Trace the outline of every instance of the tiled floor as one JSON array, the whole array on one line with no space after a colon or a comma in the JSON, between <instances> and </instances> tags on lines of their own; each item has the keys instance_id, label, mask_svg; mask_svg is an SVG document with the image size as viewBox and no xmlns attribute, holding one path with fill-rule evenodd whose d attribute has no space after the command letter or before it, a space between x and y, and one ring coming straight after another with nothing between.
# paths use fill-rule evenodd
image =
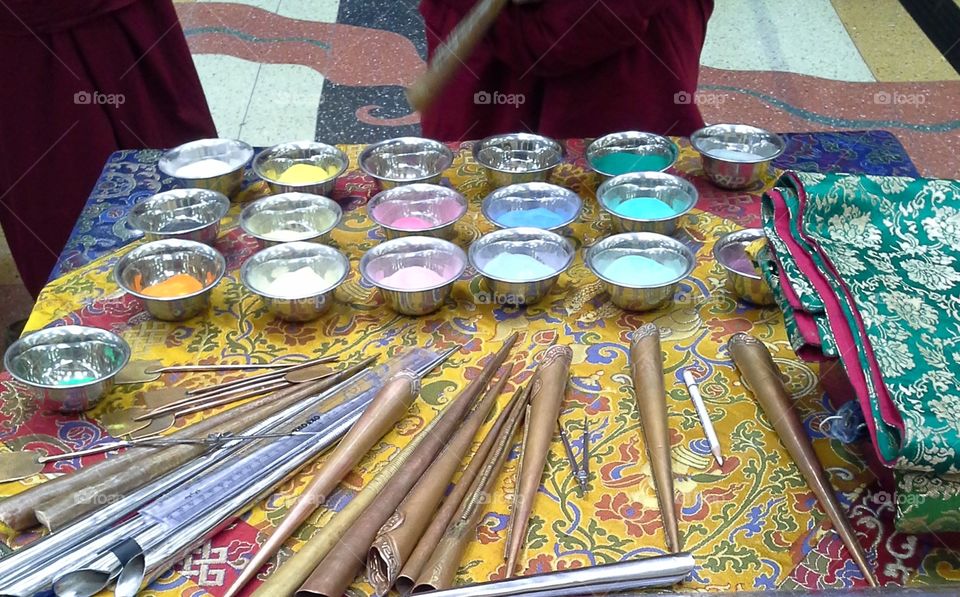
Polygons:
<instances>
[{"instance_id":1,"label":"tiled floor","mask_svg":"<svg viewBox=\"0 0 960 597\"><path fill-rule=\"evenodd\" d=\"M955 177L960 170L960 123L955 112L960 94L960 78L896 0L717 0L703 56L702 88L725 99L703 108L709 121L745 121L781 131L872 128L886 128L899 136L925 175ZM422 26L413 0L241 0L214 2L178 1L178 11L221 136L238 137L256 145L312 137L337 142L362 142L416 131L418 119L405 104L403 89L423 67L425 54ZM28 313L30 303L0 237L0 323L4 326Z\"/></svg>"}]
</instances>

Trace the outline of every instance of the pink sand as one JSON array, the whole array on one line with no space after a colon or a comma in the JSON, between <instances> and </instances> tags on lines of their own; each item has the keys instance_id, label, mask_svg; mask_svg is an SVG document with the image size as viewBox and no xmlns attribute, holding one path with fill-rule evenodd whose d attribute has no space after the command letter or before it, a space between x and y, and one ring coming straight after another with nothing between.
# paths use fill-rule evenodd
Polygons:
<instances>
[{"instance_id":1,"label":"pink sand","mask_svg":"<svg viewBox=\"0 0 960 597\"><path fill-rule=\"evenodd\" d=\"M433 287L445 283L447 279L428 268L419 266L412 266L401 269L394 273L379 280L383 285L406 290L415 290Z\"/></svg>"},{"instance_id":2,"label":"pink sand","mask_svg":"<svg viewBox=\"0 0 960 597\"><path fill-rule=\"evenodd\" d=\"M421 230L433 228L434 224L430 221L416 216L410 216L406 217L401 217L389 223L391 227L404 230Z\"/></svg>"}]
</instances>

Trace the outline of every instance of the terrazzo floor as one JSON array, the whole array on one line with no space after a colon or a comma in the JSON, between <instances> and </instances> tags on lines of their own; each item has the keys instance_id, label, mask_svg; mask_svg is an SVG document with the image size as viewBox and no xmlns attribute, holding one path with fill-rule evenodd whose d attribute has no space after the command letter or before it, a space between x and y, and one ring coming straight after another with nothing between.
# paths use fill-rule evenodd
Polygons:
<instances>
[{"instance_id":1,"label":"terrazzo floor","mask_svg":"<svg viewBox=\"0 0 960 597\"><path fill-rule=\"evenodd\" d=\"M702 59L701 105L708 122L745 121L778 131L825 130L881 128L897 134L924 175L956 178L960 169L960 123L956 110L960 96L960 78L896 0L717 0ZM424 66L425 42L415 0L243 0L225 2L177 1L178 11L221 137L237 137L258 146L294 139L315 138L330 142L366 142L418 131L418 116L407 107L402 90ZM31 304L0 235L0 324L3 328L28 314Z\"/></svg>"}]
</instances>

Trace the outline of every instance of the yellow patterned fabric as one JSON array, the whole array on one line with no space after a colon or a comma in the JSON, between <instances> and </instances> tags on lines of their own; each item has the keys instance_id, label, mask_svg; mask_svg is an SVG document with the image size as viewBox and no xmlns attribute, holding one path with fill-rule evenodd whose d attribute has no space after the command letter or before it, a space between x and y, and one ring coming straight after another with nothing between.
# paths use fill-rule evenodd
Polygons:
<instances>
[{"instance_id":1,"label":"yellow patterned fabric","mask_svg":"<svg viewBox=\"0 0 960 597\"><path fill-rule=\"evenodd\" d=\"M510 357L516 373L500 403L505 404L512 388L529 377L535 358L555 341L575 350L571 378L559 423L570 431L579 458L581 425L586 416L592 436L591 482L587 494L580 496L558 436L552 446L521 560L523 574L603 563L665 552L665 547L627 366L628 333L644 323L653 322L662 328L668 408L682 541L698 562L688 588L720 590L778 587L828 531L821 527L823 514L750 392L744 388L723 346L731 334L745 330L765 342L788 378L789 387L812 430L825 409L815 367L799 361L791 350L779 311L742 306L725 290L723 269L711 258L714 240L740 225L698 208L685 217L679 237L697 251L697 266L672 305L652 313L627 313L615 307L582 261L583 250L544 302L525 308L481 304L475 297L484 290L480 277L463 278L441 311L417 319L399 316L386 309L374 290L361 283L356 267L362 253L382 240L362 206L347 211L331 242L349 256L353 270L329 313L313 323L293 324L277 321L239 281L239 258L253 252L251 242L233 229L241 204L234 204L220 244L230 265L207 314L180 324L155 321L119 293L111 269L124 249L63 276L44 289L28 323L31 331L63 318L81 322L106 323L129 342L137 359L159 359L165 364L272 361L286 355L342 354L346 361L373 354L392 354L408 346L465 347L425 381L422 396L412 412L362 462L331 499L287 545L279 558L288 557L438 411L479 369L477 363L514 331L522 334ZM309 468L154 584L148 594L185 597L206 590L219 595L287 508L284 501L300 492L310 478ZM497 480L495 498L486 508L475 540L463 558L458 582L476 582L502 577L506 529L517 461L515 452ZM87 418L37 413L16 386L4 381L3 424L10 431L36 416L93 427L98 414L135 405L144 391L170 385L193 387L221 378L214 374L169 375L149 384L118 386ZM458 227L458 243L464 247L493 227L480 216L479 202L489 189L467 151L460 151L447 180L469 198L471 210ZM576 165L564 164L556 179L580 193L586 208L571 234L579 250L611 233L592 192L597 181ZM836 488L851 502L872 477L856 454L814 432L816 449ZM715 465L678 370L693 366L727 459L722 469ZM41 442L61 451L76 447L65 435L48 431ZM679 168L693 173L700 162L685 145ZM11 495L40 480L0 485L0 495ZM6 444L18 450L30 443L18 434ZM359 183L347 181L347 193L370 192ZM373 594L369 585L358 582L352 595ZM264 192L257 186L247 190L245 200ZM359 146L346 147L354 166ZM9 536L10 544L22 544L28 538ZM200 419L196 414L179 426Z\"/></svg>"}]
</instances>

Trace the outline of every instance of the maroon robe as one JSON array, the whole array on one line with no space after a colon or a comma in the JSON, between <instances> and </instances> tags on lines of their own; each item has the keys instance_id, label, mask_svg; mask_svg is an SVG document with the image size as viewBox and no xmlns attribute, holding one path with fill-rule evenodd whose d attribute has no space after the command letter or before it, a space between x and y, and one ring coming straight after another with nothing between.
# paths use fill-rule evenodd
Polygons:
<instances>
[{"instance_id":1,"label":"maroon robe","mask_svg":"<svg viewBox=\"0 0 960 597\"><path fill-rule=\"evenodd\" d=\"M0 222L23 281L34 296L42 289L109 155L117 149L173 146L195 138L217 136L172 0L7 0L0 9L0 55L4 56L4 79L0 96ZM123 193L124 180L117 180L117 192Z\"/></svg>"},{"instance_id":2,"label":"maroon robe","mask_svg":"<svg viewBox=\"0 0 960 597\"><path fill-rule=\"evenodd\" d=\"M545 0L525 4L510 3L431 108L422 115L423 135L446 141L480 138L495 133L532 131L558 138L594 137L615 131L635 130L686 136L704 124L693 98L697 88L700 55L714 0ZM420 7L425 23L430 55L473 4L474 0L421 0Z\"/></svg>"}]
</instances>

